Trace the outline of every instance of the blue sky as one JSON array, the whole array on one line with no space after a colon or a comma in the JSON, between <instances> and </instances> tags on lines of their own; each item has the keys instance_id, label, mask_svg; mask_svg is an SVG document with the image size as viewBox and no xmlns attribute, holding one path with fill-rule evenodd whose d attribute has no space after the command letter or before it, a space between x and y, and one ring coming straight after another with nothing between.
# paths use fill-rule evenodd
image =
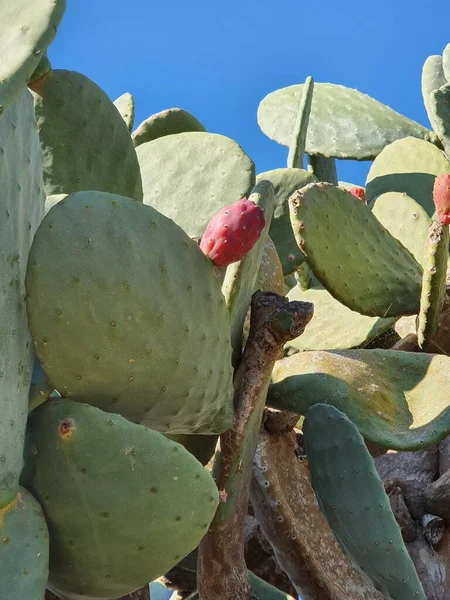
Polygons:
<instances>
[{"instance_id":1,"label":"blue sky","mask_svg":"<svg viewBox=\"0 0 450 600\"><path fill-rule=\"evenodd\" d=\"M302 82L311 74L317 82L332 82L356 88L429 127L421 96L420 81L423 62L430 54L439 54L450 40L450 3L441 1L432 5L421 0L380 0L375 3L350 0L323 0L318 3L295 0L230 0L223 2L201 0L160 2L153 0L67 0L68 8L56 39L49 52L53 67L79 71L95 81L113 99L125 92L133 93L136 104L136 125L149 115L169 107L177 106L192 112L209 131L226 135L237 141L254 161L258 172L286 166L287 149L266 138L257 125L256 113L259 102L268 93L278 88ZM338 165L340 179L363 185L369 164L341 160Z\"/></svg>"}]
</instances>

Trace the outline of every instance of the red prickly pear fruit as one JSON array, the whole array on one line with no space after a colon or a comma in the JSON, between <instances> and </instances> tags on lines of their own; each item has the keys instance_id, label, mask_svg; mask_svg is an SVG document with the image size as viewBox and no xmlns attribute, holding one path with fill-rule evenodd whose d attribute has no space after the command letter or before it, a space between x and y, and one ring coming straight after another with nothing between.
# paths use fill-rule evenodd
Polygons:
<instances>
[{"instance_id":1,"label":"red prickly pear fruit","mask_svg":"<svg viewBox=\"0 0 450 600\"><path fill-rule=\"evenodd\" d=\"M435 178L433 190L433 199L439 221L443 224L446 225L450 224L450 174L443 174Z\"/></svg>"},{"instance_id":2,"label":"red prickly pear fruit","mask_svg":"<svg viewBox=\"0 0 450 600\"><path fill-rule=\"evenodd\" d=\"M243 198L232 204L223 208L212 217L201 240L200 247L204 254L210 258L216 267L224 267L240 260L250 251L260 236L265 226L264 211L250 200Z\"/></svg>"},{"instance_id":3,"label":"red prickly pear fruit","mask_svg":"<svg viewBox=\"0 0 450 600\"><path fill-rule=\"evenodd\" d=\"M366 203L366 198L364 189L360 187L353 187L348 190L351 194L365 203Z\"/></svg>"}]
</instances>

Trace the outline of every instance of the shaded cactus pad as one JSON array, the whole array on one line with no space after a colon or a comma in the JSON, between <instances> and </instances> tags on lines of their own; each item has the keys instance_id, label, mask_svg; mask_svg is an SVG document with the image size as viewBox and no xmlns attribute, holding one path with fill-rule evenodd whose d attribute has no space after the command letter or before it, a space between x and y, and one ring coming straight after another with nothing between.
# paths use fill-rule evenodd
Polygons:
<instances>
[{"instance_id":1,"label":"shaded cactus pad","mask_svg":"<svg viewBox=\"0 0 450 600\"><path fill-rule=\"evenodd\" d=\"M161 137L153 141L138 146L137 153L141 170L144 192L144 203L152 206L182 227L190 237L202 237L209 220L221 209L249 195L255 183L254 164L237 143L222 135L199 132L190 132Z\"/></svg>"},{"instance_id":2,"label":"shaded cactus pad","mask_svg":"<svg viewBox=\"0 0 450 600\"><path fill-rule=\"evenodd\" d=\"M399 138L412 136L436 143L437 137L434 132L403 116L379 102L356 90L330 83L315 83L306 144L306 152L313 155L317 154L329 157L364 160L375 158L386 145ZM279 89L266 96L259 105L258 114L258 123L262 130L270 139L289 147L291 141L304 84Z\"/></svg>"},{"instance_id":3,"label":"shaded cactus pad","mask_svg":"<svg viewBox=\"0 0 450 600\"><path fill-rule=\"evenodd\" d=\"M289 199L293 193L309 184L317 181L315 176L303 169L291 168L281 168L261 173L257 177L257 182L268 180L273 184L275 195L275 207L272 221L269 233L274 242L283 267L283 272L285 276L295 271L304 260L304 255L299 248L294 237L290 220L289 205Z\"/></svg>"},{"instance_id":4,"label":"shaded cactus pad","mask_svg":"<svg viewBox=\"0 0 450 600\"><path fill-rule=\"evenodd\" d=\"M20 487L16 498L9 504L0 510L0 576L2 597L6 599L43 600L47 583L49 567L49 542L47 526L40 505L26 489Z\"/></svg>"},{"instance_id":5,"label":"shaded cactus pad","mask_svg":"<svg viewBox=\"0 0 450 600\"><path fill-rule=\"evenodd\" d=\"M314 306L314 316L302 335L286 343L286 348L295 351L311 350L342 349L354 348L371 342L379 335L395 324L395 318L368 317L349 309L337 300L326 290L317 283L311 288L303 292L297 284L287 295L289 301L311 302Z\"/></svg>"},{"instance_id":6,"label":"shaded cactus pad","mask_svg":"<svg viewBox=\"0 0 450 600\"><path fill-rule=\"evenodd\" d=\"M22 466L22 453L28 406L28 395L33 363L32 345L27 325L25 298L25 276L29 250L36 230L44 213L44 203L45 199L42 176L42 163L39 139L35 126L32 98L26 88L0 119L0 179L1 183L0 206L0 264L0 310L3 317L0 322L0 337L2 345L0 362L0 508L12 501L17 496L18 480Z\"/></svg>"},{"instance_id":7,"label":"shaded cactus pad","mask_svg":"<svg viewBox=\"0 0 450 600\"><path fill-rule=\"evenodd\" d=\"M211 475L182 446L147 428L133 424L117 415L109 414L87 405L62 399L52 399L32 413L29 421L25 461L30 478L25 483L42 505L49 529L51 543L49 583L52 589L66 598L117 598L137 589L166 572L196 547L206 532L218 504L218 492Z\"/></svg>"},{"instance_id":8,"label":"shaded cactus pad","mask_svg":"<svg viewBox=\"0 0 450 600\"><path fill-rule=\"evenodd\" d=\"M376 588L383 592L385 597L397 600L425 600L425 596L412 561L404 544L400 529L391 510L389 501L374 463L359 432L347 416L332 406L317 404L307 412L303 428L305 446L312 484L321 508L342 548L372 580Z\"/></svg>"},{"instance_id":9,"label":"shaded cactus pad","mask_svg":"<svg viewBox=\"0 0 450 600\"><path fill-rule=\"evenodd\" d=\"M323 403L332 405L344 412L355 424L364 438L385 447L401 450L416 450L433 444L450 434L450 409L448 401L450 394L450 359L446 356L385 350L344 350L340 351L315 351L299 353L277 362L274 369L268 395L268 405L303 414L314 404Z\"/></svg>"},{"instance_id":10,"label":"shaded cactus pad","mask_svg":"<svg viewBox=\"0 0 450 600\"><path fill-rule=\"evenodd\" d=\"M119 194L142 201L142 182L135 150L126 123L105 92L85 76L76 72L64 70L52 70L47 76L30 85L34 96L36 119L41 139L44 161L44 182L47 196L86 190L95 190Z\"/></svg>"},{"instance_id":11,"label":"shaded cactus pad","mask_svg":"<svg viewBox=\"0 0 450 600\"><path fill-rule=\"evenodd\" d=\"M29 325L35 342L35 351L54 388L64 396L94 405L166 433L221 433L230 426L232 411L232 376L229 316L214 268L195 243L175 224L152 208L123 197L97 192L80 192L67 197L48 212L35 237L28 266L27 280Z\"/></svg>"},{"instance_id":12,"label":"shaded cactus pad","mask_svg":"<svg viewBox=\"0 0 450 600\"><path fill-rule=\"evenodd\" d=\"M368 316L391 317L418 313L422 275L422 269L409 251L384 228L364 203L345 190L326 183L309 184L290 198L291 220L296 240L315 276L334 297L347 307Z\"/></svg>"},{"instance_id":13,"label":"shaded cactus pad","mask_svg":"<svg viewBox=\"0 0 450 600\"><path fill-rule=\"evenodd\" d=\"M386 147L373 163L367 176L366 193L368 203L372 203L379 195L389 192L397 192L406 194L417 202L431 218L435 211L432 195L435 177L441 174L450 173L450 163L444 153L437 147L425 141L415 138L409 137L397 141Z\"/></svg>"}]
</instances>

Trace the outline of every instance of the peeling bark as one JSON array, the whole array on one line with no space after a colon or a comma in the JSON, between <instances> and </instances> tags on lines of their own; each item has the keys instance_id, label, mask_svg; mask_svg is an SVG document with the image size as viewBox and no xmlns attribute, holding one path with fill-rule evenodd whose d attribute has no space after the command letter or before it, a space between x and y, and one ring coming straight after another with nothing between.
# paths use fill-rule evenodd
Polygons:
<instances>
[{"instance_id":1,"label":"peeling bark","mask_svg":"<svg viewBox=\"0 0 450 600\"><path fill-rule=\"evenodd\" d=\"M450 471L447 471L438 479L426 487L424 491L425 508L431 514L440 516L448 522L450 521Z\"/></svg>"},{"instance_id":2,"label":"peeling bark","mask_svg":"<svg viewBox=\"0 0 450 600\"><path fill-rule=\"evenodd\" d=\"M234 415L232 425L220 438L220 451L216 453L213 474L222 500L212 523L199 548L198 573L199 596L204 600L251 600L253 595L248 576L244 556L244 522L247 511L252 464L255 451L268 388L273 367L285 343L301 334L313 315L313 304L300 302L289 302L281 296L268 292L256 292L252 299L249 337L234 382Z\"/></svg>"},{"instance_id":3,"label":"peeling bark","mask_svg":"<svg viewBox=\"0 0 450 600\"><path fill-rule=\"evenodd\" d=\"M427 490L433 486L436 479L439 475L439 454L437 445L421 451L413 452L399 452L391 451L375 459L375 464L388 492L393 489L398 488L404 497L405 504L416 523L416 538L412 541L405 540L405 544L414 564L425 593L427 600L448 600L450 596L450 536L448 528L437 536L433 532L433 539L428 541L422 526L424 515L428 512L435 513L427 508ZM402 514L400 525L403 533L402 523L408 517ZM394 515L398 518L398 513L394 510ZM438 539L442 535L440 542Z\"/></svg>"}]
</instances>

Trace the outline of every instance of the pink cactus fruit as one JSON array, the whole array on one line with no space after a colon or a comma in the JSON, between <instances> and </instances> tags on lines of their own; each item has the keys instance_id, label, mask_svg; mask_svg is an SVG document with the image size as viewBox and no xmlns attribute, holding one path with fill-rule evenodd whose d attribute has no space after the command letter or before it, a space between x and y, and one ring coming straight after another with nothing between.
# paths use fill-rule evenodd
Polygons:
<instances>
[{"instance_id":1,"label":"pink cactus fruit","mask_svg":"<svg viewBox=\"0 0 450 600\"><path fill-rule=\"evenodd\" d=\"M212 217L201 240L200 247L204 254L210 258L216 267L224 267L240 260L250 251L260 236L265 226L264 211L250 200L244 198L222 209Z\"/></svg>"},{"instance_id":2,"label":"pink cactus fruit","mask_svg":"<svg viewBox=\"0 0 450 600\"><path fill-rule=\"evenodd\" d=\"M364 188L358 187L353 187L348 190L351 194L365 203L366 203L366 199L365 192Z\"/></svg>"},{"instance_id":3,"label":"pink cactus fruit","mask_svg":"<svg viewBox=\"0 0 450 600\"><path fill-rule=\"evenodd\" d=\"M439 221L443 224L446 225L450 224L450 174L443 174L436 177L433 189L433 199Z\"/></svg>"}]
</instances>

